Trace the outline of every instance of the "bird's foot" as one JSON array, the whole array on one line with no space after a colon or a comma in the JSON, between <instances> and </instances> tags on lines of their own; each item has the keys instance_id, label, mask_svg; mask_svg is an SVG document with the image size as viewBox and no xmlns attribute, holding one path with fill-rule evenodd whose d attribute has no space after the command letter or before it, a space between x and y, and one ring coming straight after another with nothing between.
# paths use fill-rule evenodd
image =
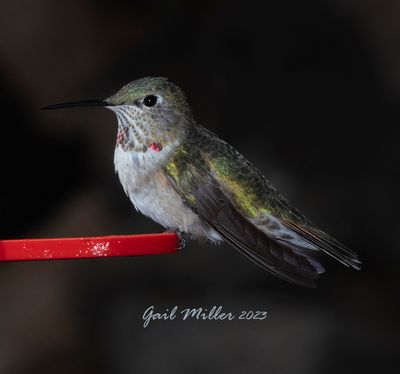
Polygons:
<instances>
[{"instance_id":1,"label":"bird's foot","mask_svg":"<svg viewBox=\"0 0 400 374\"><path fill-rule=\"evenodd\" d=\"M184 231L173 229L169 229L164 232L166 233L174 233L178 236L179 240L179 245L178 249L180 250L184 248L186 248L185 247L189 241L189 235L184 232Z\"/></svg>"}]
</instances>

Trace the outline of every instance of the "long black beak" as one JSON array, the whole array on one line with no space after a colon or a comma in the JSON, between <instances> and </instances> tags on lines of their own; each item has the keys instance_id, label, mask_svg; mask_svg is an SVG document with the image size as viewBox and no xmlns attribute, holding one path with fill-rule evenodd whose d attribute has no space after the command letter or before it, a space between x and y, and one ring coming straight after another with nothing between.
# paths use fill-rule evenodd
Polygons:
<instances>
[{"instance_id":1,"label":"long black beak","mask_svg":"<svg viewBox=\"0 0 400 374\"><path fill-rule=\"evenodd\" d=\"M114 104L108 102L103 100L87 100L85 101L80 101L64 103L56 104L47 106L42 108L44 110L49 110L66 108L77 107L101 106L104 107L110 106L114 106Z\"/></svg>"}]
</instances>

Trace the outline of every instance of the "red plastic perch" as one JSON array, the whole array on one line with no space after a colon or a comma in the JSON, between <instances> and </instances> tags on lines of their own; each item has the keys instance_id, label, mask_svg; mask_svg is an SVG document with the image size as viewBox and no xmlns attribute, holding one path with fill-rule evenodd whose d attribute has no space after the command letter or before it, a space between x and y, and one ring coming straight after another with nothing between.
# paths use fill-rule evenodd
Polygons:
<instances>
[{"instance_id":1,"label":"red plastic perch","mask_svg":"<svg viewBox=\"0 0 400 374\"><path fill-rule=\"evenodd\" d=\"M177 253L179 246L179 237L174 233L163 233L160 234L120 235L93 237L67 238L35 239L7 240L0 241L0 261L46 260L112 257L125 256L134 256L171 253Z\"/></svg>"}]
</instances>

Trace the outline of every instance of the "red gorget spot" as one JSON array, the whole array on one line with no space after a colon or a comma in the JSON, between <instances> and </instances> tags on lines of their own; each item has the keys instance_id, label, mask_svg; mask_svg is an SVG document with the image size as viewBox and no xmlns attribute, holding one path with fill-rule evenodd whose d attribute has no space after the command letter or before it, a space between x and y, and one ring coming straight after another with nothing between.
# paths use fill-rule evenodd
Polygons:
<instances>
[{"instance_id":1,"label":"red gorget spot","mask_svg":"<svg viewBox=\"0 0 400 374\"><path fill-rule=\"evenodd\" d=\"M162 149L162 145L159 143L152 143L149 145L150 146L148 147L156 152L160 152Z\"/></svg>"}]
</instances>

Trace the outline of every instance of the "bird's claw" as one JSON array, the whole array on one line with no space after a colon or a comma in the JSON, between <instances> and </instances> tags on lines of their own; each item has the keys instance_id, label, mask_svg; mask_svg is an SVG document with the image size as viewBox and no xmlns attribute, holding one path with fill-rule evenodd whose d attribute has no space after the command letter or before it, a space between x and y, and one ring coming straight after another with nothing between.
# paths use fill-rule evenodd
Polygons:
<instances>
[{"instance_id":1,"label":"bird's claw","mask_svg":"<svg viewBox=\"0 0 400 374\"><path fill-rule=\"evenodd\" d=\"M179 244L178 249L180 250L184 248L187 244L189 240L189 236L184 232L180 230L169 229L164 232L169 233L174 233L178 236L179 240Z\"/></svg>"}]
</instances>

